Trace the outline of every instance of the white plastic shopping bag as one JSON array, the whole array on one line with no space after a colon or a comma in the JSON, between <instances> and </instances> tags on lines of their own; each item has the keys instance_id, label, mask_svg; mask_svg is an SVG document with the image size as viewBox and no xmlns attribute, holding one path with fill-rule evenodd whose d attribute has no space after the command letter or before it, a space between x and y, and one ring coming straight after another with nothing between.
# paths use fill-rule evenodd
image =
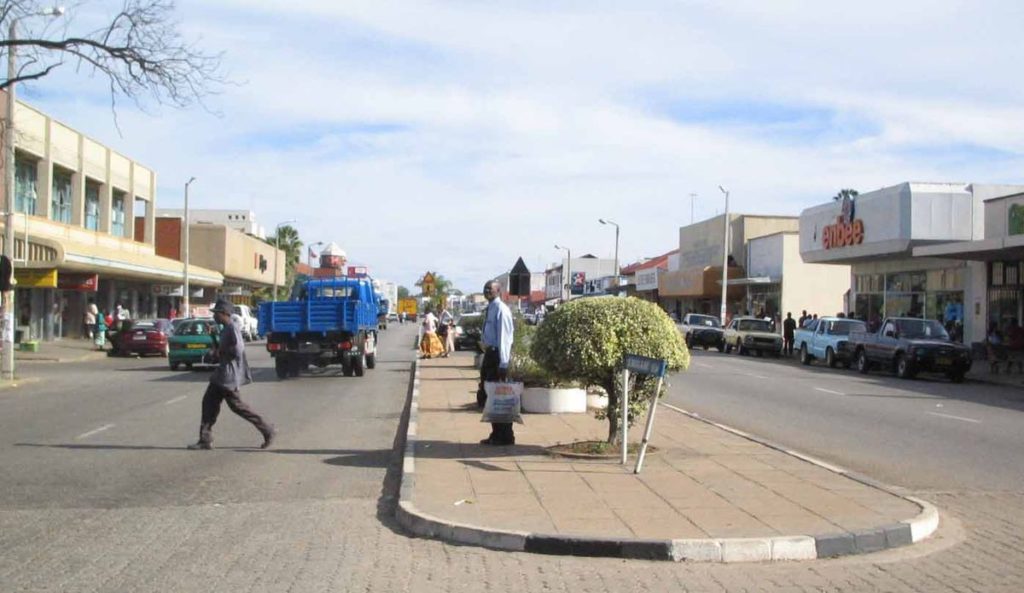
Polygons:
<instances>
[{"instance_id":1,"label":"white plastic shopping bag","mask_svg":"<svg viewBox=\"0 0 1024 593\"><path fill-rule=\"evenodd\" d=\"M515 422L520 424L524 423L520 413L521 407L521 397L524 385L520 382L485 382L484 386L487 397L481 422L496 423L510 423Z\"/></svg>"}]
</instances>

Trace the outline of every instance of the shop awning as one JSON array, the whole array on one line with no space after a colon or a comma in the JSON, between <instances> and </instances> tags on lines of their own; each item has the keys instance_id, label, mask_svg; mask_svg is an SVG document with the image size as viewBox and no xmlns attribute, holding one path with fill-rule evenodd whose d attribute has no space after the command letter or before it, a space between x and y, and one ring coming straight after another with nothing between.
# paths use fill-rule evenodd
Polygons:
<instances>
[{"instance_id":1,"label":"shop awning","mask_svg":"<svg viewBox=\"0 0 1024 593\"><path fill-rule=\"evenodd\" d=\"M1024 259L1024 234L1005 237L971 241L952 242L913 248L913 256L918 257L933 257L971 261L987 261Z\"/></svg>"}]
</instances>

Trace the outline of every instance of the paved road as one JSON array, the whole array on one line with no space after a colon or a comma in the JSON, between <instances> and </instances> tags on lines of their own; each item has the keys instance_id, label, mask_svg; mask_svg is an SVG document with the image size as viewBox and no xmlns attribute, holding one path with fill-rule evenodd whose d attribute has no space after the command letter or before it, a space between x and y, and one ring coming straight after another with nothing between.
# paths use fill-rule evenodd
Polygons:
<instances>
[{"instance_id":1,"label":"paved road","mask_svg":"<svg viewBox=\"0 0 1024 593\"><path fill-rule=\"evenodd\" d=\"M273 380L268 357L254 347L250 354L261 381L244 389L246 400L278 424L282 434L274 451L258 451L259 434L225 409L216 431L218 450L192 453L181 448L196 437L199 401L206 378L202 373L170 373L158 359L115 359L31 369L43 379L37 384L0 394L0 591L228 591L445 591L516 590L585 593L604 591L1019 591L1024 580L1021 558L1024 506L1020 491L917 489L947 513L938 537L922 545L870 556L808 563L726 566L614 561L504 553L410 538L399 532L389 516L397 458L391 451L407 389L413 325L392 327L384 337L381 366L361 380L307 376L286 383ZM708 385L725 394L732 379L715 380ZM757 361L744 361L736 370L761 369Z\"/></svg>"},{"instance_id":2,"label":"paved road","mask_svg":"<svg viewBox=\"0 0 1024 593\"><path fill-rule=\"evenodd\" d=\"M865 376L848 370L780 363L775 360L699 351L695 353L690 371L674 379L669 402L719 421L859 471L892 484L914 489L939 489L1024 490L1024 390L977 383L954 384L940 377L905 381L877 371Z\"/></svg>"}]
</instances>

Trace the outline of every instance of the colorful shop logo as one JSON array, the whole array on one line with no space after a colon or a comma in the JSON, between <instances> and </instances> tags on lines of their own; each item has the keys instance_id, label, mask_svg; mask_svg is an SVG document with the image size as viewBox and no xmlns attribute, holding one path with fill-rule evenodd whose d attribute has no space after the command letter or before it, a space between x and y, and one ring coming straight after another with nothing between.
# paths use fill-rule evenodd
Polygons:
<instances>
[{"instance_id":1,"label":"colorful shop logo","mask_svg":"<svg viewBox=\"0 0 1024 593\"><path fill-rule=\"evenodd\" d=\"M864 225L862 220L854 218L855 212L855 201L848 196L843 196L841 213L836 219L836 223L825 227L822 234L822 242L825 249L853 246L861 244L864 238Z\"/></svg>"}]
</instances>

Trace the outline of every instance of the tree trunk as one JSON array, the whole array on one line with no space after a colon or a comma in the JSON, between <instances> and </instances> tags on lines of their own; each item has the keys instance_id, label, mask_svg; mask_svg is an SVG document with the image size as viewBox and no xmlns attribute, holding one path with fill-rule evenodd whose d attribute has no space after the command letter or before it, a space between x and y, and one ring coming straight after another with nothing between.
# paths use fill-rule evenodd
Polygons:
<instances>
[{"instance_id":1,"label":"tree trunk","mask_svg":"<svg viewBox=\"0 0 1024 593\"><path fill-rule=\"evenodd\" d=\"M616 386L614 380L609 384L602 385L608 396L608 406L607 415L609 431L607 441L610 444L616 444L620 442L621 432L621 398L624 394L620 393L620 389Z\"/></svg>"}]
</instances>

